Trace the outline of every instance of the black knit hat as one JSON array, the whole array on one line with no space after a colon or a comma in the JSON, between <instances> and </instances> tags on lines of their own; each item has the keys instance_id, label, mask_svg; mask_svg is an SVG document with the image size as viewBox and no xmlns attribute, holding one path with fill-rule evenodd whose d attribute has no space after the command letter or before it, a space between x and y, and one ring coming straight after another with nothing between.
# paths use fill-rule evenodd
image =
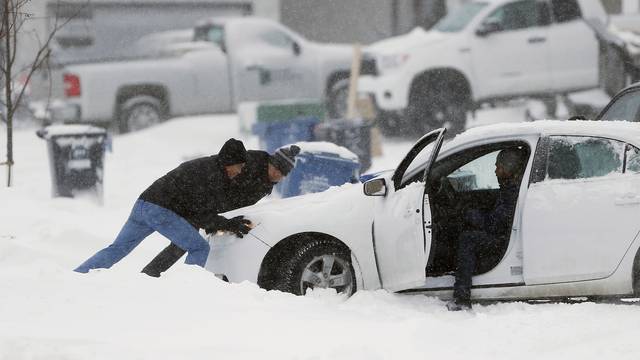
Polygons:
<instances>
[{"instance_id":1,"label":"black knit hat","mask_svg":"<svg viewBox=\"0 0 640 360\"><path fill-rule=\"evenodd\" d=\"M300 148L296 145L292 145L288 147L283 147L276 150L275 153L270 156L270 163L275 167L285 176L292 170L295 165L295 159L296 155L300 152Z\"/></svg>"},{"instance_id":2,"label":"black knit hat","mask_svg":"<svg viewBox=\"0 0 640 360\"><path fill-rule=\"evenodd\" d=\"M220 151L218 156L222 165L225 166L243 163L247 162L246 150L242 142L233 138L231 138L225 142Z\"/></svg>"}]
</instances>

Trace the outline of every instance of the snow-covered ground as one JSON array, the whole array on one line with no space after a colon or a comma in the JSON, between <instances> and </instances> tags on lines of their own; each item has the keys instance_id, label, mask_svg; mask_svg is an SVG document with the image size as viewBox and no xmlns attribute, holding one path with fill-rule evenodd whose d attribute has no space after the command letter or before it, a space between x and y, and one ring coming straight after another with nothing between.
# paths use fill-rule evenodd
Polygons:
<instances>
[{"instance_id":1,"label":"snow-covered ground","mask_svg":"<svg viewBox=\"0 0 640 360\"><path fill-rule=\"evenodd\" d=\"M113 151L106 158L105 201L102 206L89 199L51 199L46 145L29 127L15 133L15 187L5 189L5 167L0 169L0 360L35 359L363 359L418 359L436 357L451 359L639 359L640 310L639 306L585 303L573 304L543 304L507 303L475 306L472 312L448 313L440 300L418 296L393 295L384 291L358 292L348 300L329 292L316 292L303 297L260 289L251 283L226 284L202 269L179 263L158 280L138 272L168 241L155 233L113 268L80 275L70 270L112 240L126 218L137 195L155 179L186 159L217 152L223 141L232 136L244 140L248 148L256 148L257 138L239 133L236 115L178 118L151 129L114 138ZM371 171L394 167L411 145L407 140L385 140L383 157L375 158ZM510 119L520 121L526 108L488 109L468 123L473 126ZM5 158L5 129L0 127L0 157Z\"/></svg>"}]
</instances>

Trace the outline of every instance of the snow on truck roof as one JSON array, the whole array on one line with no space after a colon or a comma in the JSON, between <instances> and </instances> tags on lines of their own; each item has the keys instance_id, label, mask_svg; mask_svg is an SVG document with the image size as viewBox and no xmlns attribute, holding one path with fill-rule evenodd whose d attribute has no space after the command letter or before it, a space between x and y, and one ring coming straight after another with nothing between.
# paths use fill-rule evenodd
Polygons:
<instances>
[{"instance_id":1,"label":"snow on truck roof","mask_svg":"<svg viewBox=\"0 0 640 360\"><path fill-rule=\"evenodd\" d=\"M540 120L536 121L519 123L499 123L470 129L452 139L446 146L451 147L466 143L478 141L485 139L514 136L539 135L568 135L585 136L606 137L625 141L640 145L640 124L626 121L583 121Z\"/></svg>"}]
</instances>

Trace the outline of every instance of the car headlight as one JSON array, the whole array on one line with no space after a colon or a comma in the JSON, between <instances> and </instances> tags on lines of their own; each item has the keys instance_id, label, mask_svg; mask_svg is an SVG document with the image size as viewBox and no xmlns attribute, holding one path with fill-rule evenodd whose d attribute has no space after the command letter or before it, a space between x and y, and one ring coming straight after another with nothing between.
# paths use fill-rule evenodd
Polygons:
<instances>
[{"instance_id":1,"label":"car headlight","mask_svg":"<svg viewBox=\"0 0 640 360\"><path fill-rule=\"evenodd\" d=\"M405 64L410 58L409 54L401 54L384 55L380 57L380 67L383 69L392 69L397 68Z\"/></svg>"}]
</instances>

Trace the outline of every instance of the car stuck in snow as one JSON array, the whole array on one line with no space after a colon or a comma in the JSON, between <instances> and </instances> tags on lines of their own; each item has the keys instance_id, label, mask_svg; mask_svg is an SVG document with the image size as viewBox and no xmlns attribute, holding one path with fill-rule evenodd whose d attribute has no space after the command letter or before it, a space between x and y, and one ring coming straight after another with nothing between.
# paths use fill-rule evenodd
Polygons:
<instances>
[{"instance_id":1,"label":"car stuck in snow","mask_svg":"<svg viewBox=\"0 0 640 360\"><path fill-rule=\"evenodd\" d=\"M462 214L471 207L490 208L496 200L499 189L494 166L497 154L503 149L517 147L527 153L526 166L522 172L510 234L503 243L480 260L473 278L472 299L520 299L586 296L632 295L640 289L639 229L640 205L640 129L636 124L621 122L555 121L538 121L529 123L492 125L468 130L442 146L444 129L433 130L417 142L395 170L383 173L363 184L349 184L320 193L264 203L230 212L228 216L242 214L253 221L255 228L242 239L224 235L210 237L211 251L205 268L230 282L252 281L267 289L275 289L300 294L314 288L331 288L348 295L356 291L383 288L394 292L424 294L448 298L453 288L457 237L466 227Z\"/></svg>"}]
</instances>

